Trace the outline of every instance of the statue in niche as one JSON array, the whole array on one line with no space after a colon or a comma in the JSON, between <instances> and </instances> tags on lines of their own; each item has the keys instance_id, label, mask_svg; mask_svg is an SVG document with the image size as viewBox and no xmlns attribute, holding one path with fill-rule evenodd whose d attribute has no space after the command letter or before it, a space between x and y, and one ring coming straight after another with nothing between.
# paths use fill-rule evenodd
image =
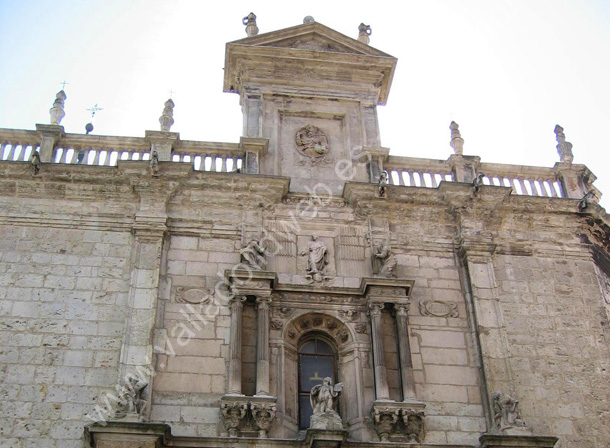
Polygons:
<instances>
[{"instance_id":1,"label":"statue in niche","mask_svg":"<svg viewBox=\"0 0 610 448\"><path fill-rule=\"evenodd\" d=\"M240 251L241 258L241 262L247 266L255 270L263 270L266 264L266 257L265 259L266 252L265 248L261 244L259 240L252 238L250 242L245 245Z\"/></svg>"},{"instance_id":2,"label":"statue in niche","mask_svg":"<svg viewBox=\"0 0 610 448\"><path fill-rule=\"evenodd\" d=\"M301 252L301 256L308 256L306 269L307 271L307 278L316 282L322 282L324 279L324 270L328 262L328 250L324 242L318 241L318 237L314 234L311 238L311 240L308 244L308 250Z\"/></svg>"},{"instance_id":3,"label":"statue in niche","mask_svg":"<svg viewBox=\"0 0 610 448\"><path fill-rule=\"evenodd\" d=\"M142 398L142 393L149 383L144 379L133 375L129 375L125 384L119 393L115 411L114 418L123 418L130 414L137 415L140 420L142 419L142 415L148 402Z\"/></svg>"},{"instance_id":4,"label":"statue in niche","mask_svg":"<svg viewBox=\"0 0 610 448\"><path fill-rule=\"evenodd\" d=\"M343 429L341 418L334 409L334 404L336 399L339 395L343 387L343 383L338 383L333 386L331 377L327 377L323 379L323 383L313 387L310 394L310 401L313 411L310 422L311 429Z\"/></svg>"},{"instance_id":5,"label":"statue in niche","mask_svg":"<svg viewBox=\"0 0 610 448\"><path fill-rule=\"evenodd\" d=\"M314 159L323 157L329 152L329 146L327 138L322 130L312 125L307 125L297 131L295 138L297 149L300 154Z\"/></svg>"},{"instance_id":6,"label":"statue in niche","mask_svg":"<svg viewBox=\"0 0 610 448\"><path fill-rule=\"evenodd\" d=\"M493 411L494 415L493 417L496 427L501 431L508 428L515 427L525 427L526 425L520 414L518 407L519 401L510 396L499 391L495 391L492 395Z\"/></svg>"},{"instance_id":7,"label":"statue in niche","mask_svg":"<svg viewBox=\"0 0 610 448\"><path fill-rule=\"evenodd\" d=\"M397 260L396 257L391 250L389 240L387 239L383 242L378 242L376 249L376 253L374 256L374 262L378 276L389 278L395 277L395 268L397 264Z\"/></svg>"}]
</instances>

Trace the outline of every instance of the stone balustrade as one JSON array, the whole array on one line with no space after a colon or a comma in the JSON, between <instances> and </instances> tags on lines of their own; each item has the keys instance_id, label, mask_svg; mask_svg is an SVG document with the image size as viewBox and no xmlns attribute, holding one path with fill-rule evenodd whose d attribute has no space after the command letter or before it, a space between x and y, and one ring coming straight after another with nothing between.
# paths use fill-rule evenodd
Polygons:
<instances>
[{"instance_id":1,"label":"stone balustrade","mask_svg":"<svg viewBox=\"0 0 610 448\"><path fill-rule=\"evenodd\" d=\"M37 125L37 131L8 129L0 129L0 161L28 162L34 150L39 151L43 162L66 164L81 164L99 166L115 166L120 161L146 161L151 159L151 150L158 141L148 137L129 137L76 134L64 134L61 126ZM479 162L479 157L470 157L470 165L474 171L471 178L481 175L482 185L510 187L515 195L561 198L581 198L589 191L594 191L593 202L597 201L601 195L592 185L594 177L584 166L559 163L552 167L540 167ZM258 173L258 159L266 153L265 142L245 138L239 143L211 142L180 140L178 134L168 134L170 143L167 161L193 164L193 170L211 172L237 172ZM383 167L388 173L388 184L396 186L437 188L441 182L454 182L462 178L456 174L456 165L468 157L459 155L444 160L381 155ZM42 143L51 138L51 145ZM249 167L244 161L250 156Z\"/></svg>"},{"instance_id":2,"label":"stone balustrade","mask_svg":"<svg viewBox=\"0 0 610 448\"><path fill-rule=\"evenodd\" d=\"M171 160L177 162L192 162L195 170L201 171L224 172L232 172L241 170L245 151L236 143L201 142L199 141L181 141L179 146L173 151Z\"/></svg>"},{"instance_id":3,"label":"stone balustrade","mask_svg":"<svg viewBox=\"0 0 610 448\"><path fill-rule=\"evenodd\" d=\"M388 171L390 185L414 186L421 187L436 188L441 181L453 181L452 169L450 163L440 160L406 157L389 156L384 168Z\"/></svg>"}]
</instances>

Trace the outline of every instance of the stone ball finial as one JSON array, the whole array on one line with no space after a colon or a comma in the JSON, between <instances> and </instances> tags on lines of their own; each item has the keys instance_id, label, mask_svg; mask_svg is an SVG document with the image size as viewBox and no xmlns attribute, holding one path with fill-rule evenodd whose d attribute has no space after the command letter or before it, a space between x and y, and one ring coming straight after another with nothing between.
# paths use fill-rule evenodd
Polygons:
<instances>
[{"instance_id":1,"label":"stone ball finial","mask_svg":"<svg viewBox=\"0 0 610 448\"><path fill-rule=\"evenodd\" d=\"M369 36L372 34L372 30L370 26L363 23L361 23L358 28L359 30L358 41L363 42L361 43L369 44L370 40Z\"/></svg>"},{"instance_id":2,"label":"stone ball finial","mask_svg":"<svg viewBox=\"0 0 610 448\"><path fill-rule=\"evenodd\" d=\"M560 158L560 162L564 162L570 164L573 162L573 156L572 149L573 145L565 139L564 129L560 125L556 125L554 129L554 133L556 134L556 140L558 143L556 147Z\"/></svg>"},{"instance_id":3,"label":"stone ball finial","mask_svg":"<svg viewBox=\"0 0 610 448\"><path fill-rule=\"evenodd\" d=\"M242 23L247 26L246 27L245 29L248 37L256 36L259 32L259 28L257 27L256 20L256 15L252 12L242 19Z\"/></svg>"},{"instance_id":4,"label":"stone ball finial","mask_svg":"<svg viewBox=\"0 0 610 448\"><path fill-rule=\"evenodd\" d=\"M304 24L314 23L315 21L313 17L314 16L307 15L309 16L304 17L303 21L303 25Z\"/></svg>"},{"instance_id":5,"label":"stone ball finial","mask_svg":"<svg viewBox=\"0 0 610 448\"><path fill-rule=\"evenodd\" d=\"M160 125L160 130L165 132L169 132L174 122L173 115L173 109L175 105L172 99L168 99L164 104L164 108L162 114L159 119Z\"/></svg>"},{"instance_id":6,"label":"stone ball finial","mask_svg":"<svg viewBox=\"0 0 610 448\"><path fill-rule=\"evenodd\" d=\"M56 98L51 109L49 110L50 114L50 123L53 125L59 125L61 121L65 116L64 107L64 103L67 97L64 91L62 90L56 94Z\"/></svg>"},{"instance_id":7,"label":"stone ball finial","mask_svg":"<svg viewBox=\"0 0 610 448\"><path fill-rule=\"evenodd\" d=\"M459 130L459 125L454 121L452 121L449 127L451 131L451 137L450 146L453 148L456 155L463 155L463 150L464 140L462 139L461 134Z\"/></svg>"}]
</instances>

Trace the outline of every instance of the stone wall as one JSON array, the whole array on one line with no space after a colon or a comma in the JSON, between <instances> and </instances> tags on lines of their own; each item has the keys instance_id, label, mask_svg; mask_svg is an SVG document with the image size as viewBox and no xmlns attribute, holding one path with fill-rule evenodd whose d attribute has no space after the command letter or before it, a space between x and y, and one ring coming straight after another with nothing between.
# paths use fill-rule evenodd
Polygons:
<instances>
[{"instance_id":1,"label":"stone wall","mask_svg":"<svg viewBox=\"0 0 610 448\"><path fill-rule=\"evenodd\" d=\"M84 416L94 413L94 406L102 396L118 382L118 363L124 329L129 283L132 236L127 232L65 229L45 226L1 225L0 230L0 411L0 447L12 448L42 447L83 448L83 426L92 422Z\"/></svg>"},{"instance_id":2,"label":"stone wall","mask_svg":"<svg viewBox=\"0 0 610 448\"><path fill-rule=\"evenodd\" d=\"M610 410L610 394L609 369L610 349L602 327L603 305L600 299L600 285L590 254L585 252L574 256L497 256L495 263L502 310L511 359L510 364L523 414L528 416L528 423L541 432L554 434L560 437L560 446L597 447L605 446L610 438L610 427L602 423Z\"/></svg>"}]
</instances>

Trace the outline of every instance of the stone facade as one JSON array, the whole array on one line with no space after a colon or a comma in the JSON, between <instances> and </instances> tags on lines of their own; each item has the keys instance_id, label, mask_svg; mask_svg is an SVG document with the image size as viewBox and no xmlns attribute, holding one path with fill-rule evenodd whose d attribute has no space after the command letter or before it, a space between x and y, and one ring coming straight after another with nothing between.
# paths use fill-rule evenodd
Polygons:
<instances>
[{"instance_id":1,"label":"stone facade","mask_svg":"<svg viewBox=\"0 0 610 448\"><path fill-rule=\"evenodd\" d=\"M610 444L609 403L610 219L596 201L595 176L585 167L563 159L551 169L484 164L478 157L463 155L464 140L453 122L450 142L456 153L446 161L395 157L379 146L376 106L386 101L396 60L367 45L370 29L355 41L311 20L301 26L259 35L254 14L244 19L250 37L227 45L225 90L239 93L244 111L244 135L238 144L183 141L171 131L173 102L163 112L160 131L148 131L145 139L65 134L58 123L37 126L37 131L1 130L0 195L0 448L104 448L186 446L266 446L268 437L272 446L398 446L419 442L431 447L601 447ZM322 379L305 373L307 355L343 384L335 406L343 423L330 429L311 429L301 418L309 404L305 382ZM125 148L131 159L111 163L111 147ZM331 349L308 353L309 342Z\"/></svg>"}]
</instances>

